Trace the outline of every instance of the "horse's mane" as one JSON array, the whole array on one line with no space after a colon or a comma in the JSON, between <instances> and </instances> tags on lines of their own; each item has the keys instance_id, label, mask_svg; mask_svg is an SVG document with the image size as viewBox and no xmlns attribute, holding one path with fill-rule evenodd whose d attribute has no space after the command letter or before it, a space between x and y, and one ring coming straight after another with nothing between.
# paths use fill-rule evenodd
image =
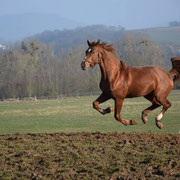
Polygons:
<instances>
[{"instance_id":1,"label":"horse's mane","mask_svg":"<svg viewBox=\"0 0 180 180\"><path fill-rule=\"evenodd\" d=\"M114 46L112 44L108 44L103 42L103 43L100 44L101 47L107 51L111 52L115 52Z\"/></svg>"},{"instance_id":2,"label":"horse's mane","mask_svg":"<svg viewBox=\"0 0 180 180\"><path fill-rule=\"evenodd\" d=\"M93 46L97 46L101 47L106 50L106 51L115 53L115 49L113 45L111 44L110 44L103 42L101 43L91 42L92 47Z\"/></svg>"}]
</instances>

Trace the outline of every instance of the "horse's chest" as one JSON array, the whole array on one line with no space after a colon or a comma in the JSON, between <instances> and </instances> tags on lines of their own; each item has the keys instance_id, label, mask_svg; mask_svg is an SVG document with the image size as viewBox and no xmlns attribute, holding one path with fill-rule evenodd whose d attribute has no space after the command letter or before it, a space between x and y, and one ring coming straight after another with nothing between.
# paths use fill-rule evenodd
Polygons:
<instances>
[{"instance_id":1,"label":"horse's chest","mask_svg":"<svg viewBox=\"0 0 180 180\"><path fill-rule=\"evenodd\" d=\"M125 97L127 93L128 89L126 83L124 83L120 81L115 81L112 83L110 83L104 80L105 81L101 81L100 84L100 88L102 91L111 95L114 97Z\"/></svg>"},{"instance_id":2,"label":"horse's chest","mask_svg":"<svg viewBox=\"0 0 180 180\"><path fill-rule=\"evenodd\" d=\"M111 83L110 83L106 80L102 81L100 83L100 89L104 92L112 94L114 94L115 90L116 92L116 87Z\"/></svg>"},{"instance_id":3,"label":"horse's chest","mask_svg":"<svg viewBox=\"0 0 180 180\"><path fill-rule=\"evenodd\" d=\"M101 81L100 84L100 89L104 92L110 92L111 90L110 85L107 81L103 80L105 81Z\"/></svg>"}]
</instances>

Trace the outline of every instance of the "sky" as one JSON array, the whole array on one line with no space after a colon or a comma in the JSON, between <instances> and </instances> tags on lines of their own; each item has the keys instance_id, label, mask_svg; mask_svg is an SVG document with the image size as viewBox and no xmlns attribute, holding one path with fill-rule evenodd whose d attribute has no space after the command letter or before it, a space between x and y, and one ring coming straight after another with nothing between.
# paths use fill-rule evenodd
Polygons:
<instances>
[{"instance_id":1,"label":"sky","mask_svg":"<svg viewBox=\"0 0 180 180\"><path fill-rule=\"evenodd\" d=\"M55 14L65 18L79 22L86 25L99 24L118 26L119 24L127 29L135 29L155 27L163 26L167 26L170 21L180 21L180 0L0 0L0 16L5 15L13 14L36 13L42 13Z\"/></svg>"}]
</instances>

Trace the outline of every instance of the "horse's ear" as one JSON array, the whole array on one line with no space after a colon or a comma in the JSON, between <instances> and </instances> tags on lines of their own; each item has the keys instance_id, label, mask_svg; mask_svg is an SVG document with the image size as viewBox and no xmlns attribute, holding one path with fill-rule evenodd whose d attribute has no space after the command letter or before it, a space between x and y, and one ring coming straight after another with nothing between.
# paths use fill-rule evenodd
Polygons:
<instances>
[{"instance_id":1,"label":"horse's ear","mask_svg":"<svg viewBox=\"0 0 180 180\"><path fill-rule=\"evenodd\" d=\"M91 43L88 39L87 42L88 46L91 46Z\"/></svg>"},{"instance_id":2,"label":"horse's ear","mask_svg":"<svg viewBox=\"0 0 180 180\"><path fill-rule=\"evenodd\" d=\"M100 44L100 40L99 38L96 44Z\"/></svg>"}]
</instances>

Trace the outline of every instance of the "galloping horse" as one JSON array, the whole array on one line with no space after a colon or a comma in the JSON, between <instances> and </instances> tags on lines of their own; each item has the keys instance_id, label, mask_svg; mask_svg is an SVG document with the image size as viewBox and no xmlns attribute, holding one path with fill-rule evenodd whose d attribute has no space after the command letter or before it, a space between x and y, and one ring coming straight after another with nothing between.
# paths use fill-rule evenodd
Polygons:
<instances>
[{"instance_id":1,"label":"galloping horse","mask_svg":"<svg viewBox=\"0 0 180 180\"><path fill-rule=\"evenodd\" d=\"M101 109L98 105L112 98L115 102L115 109L114 114L114 118L125 125L135 125L137 121L133 120L128 121L120 117L120 113L122 108L123 102L125 98L129 98L143 96L153 104L146 109L142 111L142 120L145 124L148 120L147 117L148 113L162 105L163 109L155 119L157 127L161 129L163 126L161 120L164 114L171 105L171 104L167 99L168 94L170 93L173 88L174 83L175 79L180 79L180 57L175 57L171 59L173 68L169 72L162 68L153 66L137 67L131 67L127 65L122 61L118 57L112 44L101 43L99 39L97 42L91 42L87 41L89 47L86 51L86 55L84 59L81 64L82 69L86 71L86 68L93 67L98 63L100 67L101 73L100 89L102 90L102 94L93 102L93 108L100 112L102 115L109 113L113 111L111 107L105 109Z\"/></svg>"}]
</instances>

